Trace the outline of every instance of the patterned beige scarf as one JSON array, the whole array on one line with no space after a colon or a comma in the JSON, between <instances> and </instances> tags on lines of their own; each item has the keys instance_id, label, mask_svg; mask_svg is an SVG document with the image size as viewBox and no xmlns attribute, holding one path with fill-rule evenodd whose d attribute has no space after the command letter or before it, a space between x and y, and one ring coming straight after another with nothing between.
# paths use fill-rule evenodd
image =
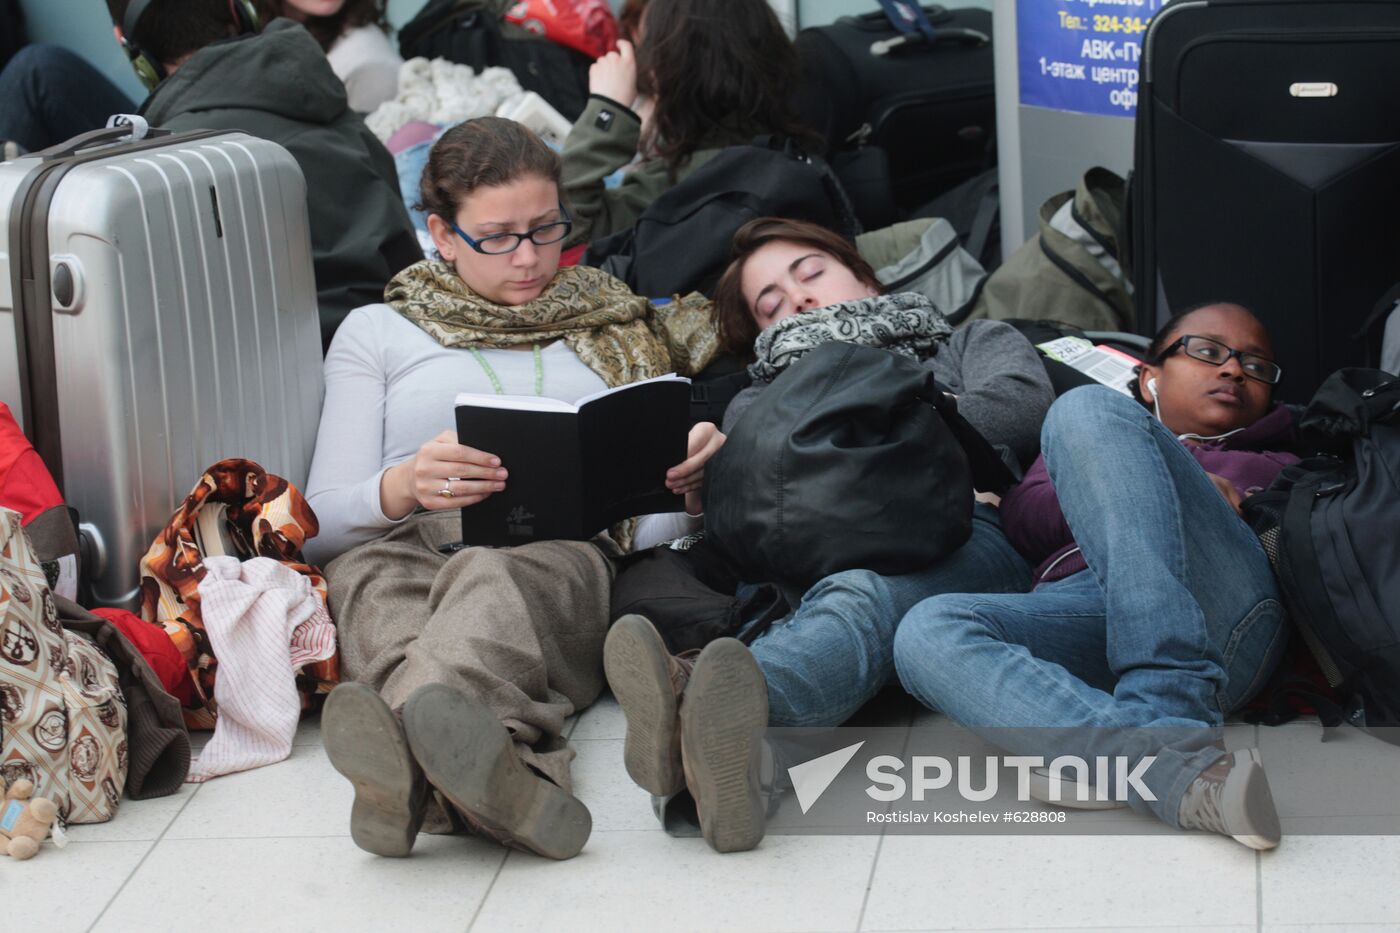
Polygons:
<instances>
[{"instance_id":1,"label":"patterned beige scarf","mask_svg":"<svg viewBox=\"0 0 1400 933\"><path fill-rule=\"evenodd\" d=\"M670 354L648 325L648 300L633 294L623 282L595 268L580 266L562 267L538 297L520 306L497 305L471 291L448 262L426 259L403 270L389 283L385 293L387 303L446 347L509 347L562 339L610 388L672 372Z\"/></svg>"}]
</instances>

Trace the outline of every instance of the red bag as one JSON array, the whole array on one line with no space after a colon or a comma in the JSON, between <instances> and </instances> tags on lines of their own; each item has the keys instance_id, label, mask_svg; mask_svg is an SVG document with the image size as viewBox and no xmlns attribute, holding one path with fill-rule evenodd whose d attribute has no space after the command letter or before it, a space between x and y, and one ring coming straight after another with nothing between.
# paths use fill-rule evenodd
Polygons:
<instances>
[{"instance_id":1,"label":"red bag","mask_svg":"<svg viewBox=\"0 0 1400 933\"><path fill-rule=\"evenodd\" d=\"M616 18L606 0L521 0L508 9L504 18L554 42L580 51L596 59L616 48L618 29Z\"/></svg>"},{"instance_id":2,"label":"red bag","mask_svg":"<svg viewBox=\"0 0 1400 933\"><path fill-rule=\"evenodd\" d=\"M78 574L78 542L75 530L64 500L47 467L20 427L8 406L0 402L0 506L20 513L23 526L44 569L51 589L71 599L76 598Z\"/></svg>"}]
</instances>

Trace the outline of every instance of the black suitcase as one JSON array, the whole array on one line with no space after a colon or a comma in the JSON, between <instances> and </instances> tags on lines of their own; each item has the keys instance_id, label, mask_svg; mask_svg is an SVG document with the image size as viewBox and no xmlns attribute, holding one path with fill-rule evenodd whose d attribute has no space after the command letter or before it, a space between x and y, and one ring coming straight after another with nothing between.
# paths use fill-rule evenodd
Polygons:
<instances>
[{"instance_id":1,"label":"black suitcase","mask_svg":"<svg viewBox=\"0 0 1400 933\"><path fill-rule=\"evenodd\" d=\"M937 36L933 44L916 40L880 56L871 47L900 36L883 12L844 17L832 25L801 30L796 40L806 78L797 103L804 120L822 135L832 151L872 144L888 152L894 201L909 211L988 167L994 152L995 101L991 11L976 9L954 9L928 5L924 8Z\"/></svg>"},{"instance_id":2,"label":"black suitcase","mask_svg":"<svg viewBox=\"0 0 1400 933\"><path fill-rule=\"evenodd\" d=\"M512 72L525 90L536 92L572 123L582 112L588 99L588 70L593 61L587 55L528 32L493 15L491 4L482 0L431 0L400 32L400 53L405 60L415 57L444 58L454 63L467 65L478 71L494 66L505 67Z\"/></svg>"},{"instance_id":3,"label":"black suitcase","mask_svg":"<svg viewBox=\"0 0 1400 933\"><path fill-rule=\"evenodd\" d=\"M1290 401L1306 401L1331 371L1366 361L1365 349L1357 334L1375 303L1400 277L1400 0L1209 0L1169 5L1152 21L1144 44L1132 195L1135 298L1140 332L1150 335L1173 310L1207 300L1235 300L1253 309L1269 328L1285 377L1279 391Z\"/></svg>"}]
</instances>

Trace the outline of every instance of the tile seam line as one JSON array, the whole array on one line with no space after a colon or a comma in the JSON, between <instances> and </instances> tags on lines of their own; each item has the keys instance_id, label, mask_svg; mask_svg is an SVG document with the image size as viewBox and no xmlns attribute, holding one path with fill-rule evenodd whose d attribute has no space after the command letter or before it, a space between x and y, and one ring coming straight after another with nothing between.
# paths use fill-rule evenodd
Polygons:
<instances>
[{"instance_id":1,"label":"tile seam line","mask_svg":"<svg viewBox=\"0 0 1400 933\"><path fill-rule=\"evenodd\" d=\"M171 818L162 831L150 845L137 863L103 906L87 929L87 933L92 933L141 868L161 842L165 839L171 826L175 824L191 802L203 787L201 782L191 793L184 803Z\"/></svg>"},{"instance_id":2,"label":"tile seam line","mask_svg":"<svg viewBox=\"0 0 1400 933\"><path fill-rule=\"evenodd\" d=\"M887 828L882 826L863 895L855 929L859 933L864 927L864 918L867 911L874 884L875 876L880 860L884 843L888 835ZM911 713L906 726L900 753L901 758L907 757L914 727L912 723L914 713Z\"/></svg>"},{"instance_id":3,"label":"tile seam line","mask_svg":"<svg viewBox=\"0 0 1400 933\"><path fill-rule=\"evenodd\" d=\"M1256 933L1263 933L1263 896L1262 873L1262 852L1256 850L1254 854L1256 895ZM1255 724L1253 728L1253 748L1258 749L1262 738L1260 724Z\"/></svg>"},{"instance_id":4,"label":"tile seam line","mask_svg":"<svg viewBox=\"0 0 1400 933\"><path fill-rule=\"evenodd\" d=\"M469 933L478 921L491 894L507 862L512 854L512 850L507 848L477 906L466 926L464 933Z\"/></svg>"}]
</instances>

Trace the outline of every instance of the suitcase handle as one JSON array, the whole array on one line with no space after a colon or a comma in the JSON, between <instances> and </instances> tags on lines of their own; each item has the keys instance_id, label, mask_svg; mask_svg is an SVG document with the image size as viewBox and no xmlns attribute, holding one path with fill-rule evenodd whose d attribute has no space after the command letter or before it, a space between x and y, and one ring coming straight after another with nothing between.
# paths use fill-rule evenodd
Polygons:
<instances>
[{"instance_id":1,"label":"suitcase handle","mask_svg":"<svg viewBox=\"0 0 1400 933\"><path fill-rule=\"evenodd\" d=\"M134 139L133 127L129 125L102 128L83 133L64 142L44 150L40 154L45 162L71 157L83 150ZM148 139L171 135L171 130L151 127L145 136Z\"/></svg>"},{"instance_id":2,"label":"suitcase handle","mask_svg":"<svg viewBox=\"0 0 1400 933\"><path fill-rule=\"evenodd\" d=\"M919 49L927 49L932 46L921 33L911 33L873 42L870 47L870 53L876 57L888 56L904 48ZM939 30L933 44L953 42L975 47L981 47L991 43L991 37L979 30L958 27Z\"/></svg>"}]
</instances>

